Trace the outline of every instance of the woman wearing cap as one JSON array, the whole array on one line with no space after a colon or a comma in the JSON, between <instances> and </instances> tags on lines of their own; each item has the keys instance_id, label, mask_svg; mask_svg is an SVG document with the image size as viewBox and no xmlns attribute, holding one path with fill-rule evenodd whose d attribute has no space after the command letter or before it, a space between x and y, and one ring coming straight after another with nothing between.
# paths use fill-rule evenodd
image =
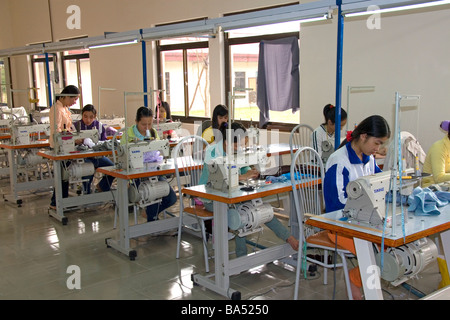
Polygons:
<instances>
[{"instance_id":1,"label":"woman wearing cap","mask_svg":"<svg viewBox=\"0 0 450 320\"><path fill-rule=\"evenodd\" d=\"M344 208L347 200L347 195L346 188L348 183L360 177L381 172L381 169L377 166L374 155L379 149L390 137L390 129L388 124L384 118L377 115L373 115L363 120L354 130L347 133L346 139L342 142L340 146L329 158L326 165L326 171L323 186L326 213ZM362 299L361 289L362 285L359 268L357 267L349 270L349 274L353 298L357 301ZM347 237L335 234L329 231L328 238L332 241L356 255L353 239L351 237Z\"/></svg>"},{"instance_id":2,"label":"woman wearing cap","mask_svg":"<svg viewBox=\"0 0 450 320\"><path fill-rule=\"evenodd\" d=\"M423 172L426 173L431 174L431 176L423 178L422 183L422 187L426 187L432 184L443 183L441 182L450 181L450 134L449 127L450 121L442 121L439 127L447 133L441 140L435 141L428 151L423 168Z\"/></svg>"}]
</instances>

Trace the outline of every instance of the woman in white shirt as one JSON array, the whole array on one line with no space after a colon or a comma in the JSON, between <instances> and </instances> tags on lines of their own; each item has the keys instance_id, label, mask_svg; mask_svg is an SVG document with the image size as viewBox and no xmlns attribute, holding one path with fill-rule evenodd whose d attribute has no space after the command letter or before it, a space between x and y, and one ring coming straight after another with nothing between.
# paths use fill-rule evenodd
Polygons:
<instances>
[{"instance_id":1,"label":"woman in white shirt","mask_svg":"<svg viewBox=\"0 0 450 320\"><path fill-rule=\"evenodd\" d=\"M322 150L323 142L328 141L331 146L333 152L334 151L335 139L335 107L331 104L327 104L323 109L323 113L325 122L323 123L313 131L311 140L312 142L312 147L316 150L323 160L324 164L326 163L327 157L324 158L324 155ZM346 126L347 120L347 114L345 110L341 109L341 129Z\"/></svg>"}]
</instances>

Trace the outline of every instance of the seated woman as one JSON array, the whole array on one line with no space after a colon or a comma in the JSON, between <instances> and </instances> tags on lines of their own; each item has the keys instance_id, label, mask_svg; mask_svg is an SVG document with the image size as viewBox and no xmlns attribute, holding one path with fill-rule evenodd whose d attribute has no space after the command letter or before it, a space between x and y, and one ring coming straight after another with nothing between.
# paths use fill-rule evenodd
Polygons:
<instances>
[{"instance_id":1,"label":"seated woman","mask_svg":"<svg viewBox=\"0 0 450 320\"><path fill-rule=\"evenodd\" d=\"M375 114L365 119L355 128L353 132L349 131L346 138L335 152L331 154L326 165L326 171L323 186L326 213L344 208L347 200L347 195L346 188L348 183L360 177L381 172L375 161L374 155L379 149L390 137L390 129L388 124L384 118ZM357 267L349 271L353 297L356 301L362 299L361 289L362 285L359 268ZM331 241L335 242L337 237L337 244L356 255L356 252L352 238L338 235L329 232L328 236Z\"/></svg>"},{"instance_id":2,"label":"seated woman","mask_svg":"<svg viewBox=\"0 0 450 320\"><path fill-rule=\"evenodd\" d=\"M202 134L202 138L203 138L210 144L214 142L215 140L215 133L219 131L222 124L227 122L228 120L228 109L226 106L218 104L215 108L213 112L212 119L212 125L204 130L203 130Z\"/></svg>"},{"instance_id":3,"label":"seated woman","mask_svg":"<svg viewBox=\"0 0 450 320\"><path fill-rule=\"evenodd\" d=\"M107 139L105 126L96 119L97 115L97 112L94 106L90 104L88 104L83 107L82 112L82 119L75 123L75 127L80 126L80 130L86 130L97 129L99 133L99 141L106 141ZM95 169L100 168L98 167L114 166L114 164L108 157L102 156L103 157L87 158L84 161L93 163ZM105 174L96 187L97 191L100 192L109 191L113 182L114 177ZM87 182L83 183L86 193L91 193L91 186L93 178L93 175L88 177L82 177L90 180L86 183ZM77 145L85 143L83 141L78 141L77 139L76 143Z\"/></svg>"},{"instance_id":4,"label":"seated woman","mask_svg":"<svg viewBox=\"0 0 450 320\"><path fill-rule=\"evenodd\" d=\"M162 123L168 122L172 122L171 114L170 109L170 105L165 101L161 101L160 103L156 105L155 110L157 122L158 121ZM163 131L163 139L168 139L175 138L177 133L173 130L165 130L167 131Z\"/></svg>"},{"instance_id":5,"label":"seated woman","mask_svg":"<svg viewBox=\"0 0 450 320\"><path fill-rule=\"evenodd\" d=\"M423 167L423 172L431 175L432 176L422 178L422 187L426 187L432 184L436 184L441 183L446 181L450 181L450 131L449 124L450 126L450 121L441 121L440 128L444 130L447 134L440 140L436 141L430 148L427 153Z\"/></svg>"},{"instance_id":6,"label":"seated woman","mask_svg":"<svg viewBox=\"0 0 450 320\"><path fill-rule=\"evenodd\" d=\"M336 110L334 105L328 104L323 108L324 122L313 131L311 139L312 143L312 147L317 151L320 157L323 157L322 147L323 141L328 141L334 151L335 137L335 116ZM345 110L341 109L341 122L340 127L341 129L346 126L347 120L347 114Z\"/></svg>"},{"instance_id":7,"label":"seated woman","mask_svg":"<svg viewBox=\"0 0 450 320\"><path fill-rule=\"evenodd\" d=\"M205 164L198 184L205 184L208 182L209 172L207 163L208 163L213 159L217 157L226 155L225 150L227 150L226 131L227 125L222 124L220 132L220 137L218 134L214 143L208 146L205 151ZM290 244L293 249L298 251L299 241L293 237L285 226L275 217L270 221L265 224L277 235L277 237ZM239 180L244 181L251 178L257 178L259 175L258 171L249 167L244 167L240 169ZM246 238L237 236L235 237L236 251L236 255L239 257L247 254ZM239 123L232 123L231 128L235 133L233 146L235 153L238 149L238 137L239 133L245 133L246 129ZM213 205L212 201L205 199L202 200L206 210L213 211ZM245 137L240 141L245 143Z\"/></svg>"},{"instance_id":8,"label":"seated woman","mask_svg":"<svg viewBox=\"0 0 450 320\"><path fill-rule=\"evenodd\" d=\"M132 126L127 129L127 133L128 141L132 141L136 139L141 141L148 138L153 139L159 139L157 131L152 127L153 119L153 115L152 110L146 107L140 107L137 111L135 120L136 124ZM171 187L168 195L162 198L160 203L153 204L146 207L147 221L151 221L158 220L158 214L163 211L175 204L177 201L177 197L175 193ZM135 182L138 187L140 183L140 180L136 178ZM122 138L120 142L122 144L126 144L125 138ZM165 180L165 177L159 176L159 181ZM151 136L147 136L148 133Z\"/></svg>"}]
</instances>

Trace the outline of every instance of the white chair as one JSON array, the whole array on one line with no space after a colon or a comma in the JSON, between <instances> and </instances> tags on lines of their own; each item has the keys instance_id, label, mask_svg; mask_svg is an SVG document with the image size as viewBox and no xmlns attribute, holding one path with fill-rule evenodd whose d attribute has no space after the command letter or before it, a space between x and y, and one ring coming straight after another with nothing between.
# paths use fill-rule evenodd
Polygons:
<instances>
[{"instance_id":1,"label":"white chair","mask_svg":"<svg viewBox=\"0 0 450 320\"><path fill-rule=\"evenodd\" d=\"M291 159L292 159L294 155L296 150L301 147L310 147L311 145L311 137L314 130L312 127L306 124L299 124L291 130L289 141L291 155Z\"/></svg>"},{"instance_id":2,"label":"white chair","mask_svg":"<svg viewBox=\"0 0 450 320\"><path fill-rule=\"evenodd\" d=\"M192 135L183 138L175 147L172 154L172 158L174 158L175 164L176 177L178 188L180 208L177 247L176 258L179 259L182 233L184 227L190 228L197 232L201 232L204 252L205 266L205 271L209 272L208 254L207 245L207 240L205 228L205 221L213 219L213 213L205 210L194 205L194 199L191 197L188 198L189 206L185 207L183 202L184 198L181 189L186 186L198 186L204 161L204 148L208 145L207 141L200 136L196 135ZM195 219L195 221L200 227L195 229L192 225L188 225L183 222L185 215Z\"/></svg>"},{"instance_id":3,"label":"white chair","mask_svg":"<svg viewBox=\"0 0 450 320\"><path fill-rule=\"evenodd\" d=\"M353 256L351 252L337 246L336 254L340 256L342 262L328 264L328 252L334 253L336 246L328 237L327 232L308 226L304 223L308 215L321 215L324 202L323 195L320 189L321 183L324 178L324 170L323 163L318 153L312 147L302 147L296 151L292 160L290 173L293 190L293 195L298 224L299 224L299 247L297 265L294 299L298 299L298 287L300 279L301 265L305 260L323 267L324 269L324 284L327 284L327 270L330 268L343 267L346 286L349 299L352 300L352 295L346 259L346 256ZM304 247L309 248L319 249L323 250L323 261L314 259L306 256L306 252L303 252Z\"/></svg>"}]
</instances>

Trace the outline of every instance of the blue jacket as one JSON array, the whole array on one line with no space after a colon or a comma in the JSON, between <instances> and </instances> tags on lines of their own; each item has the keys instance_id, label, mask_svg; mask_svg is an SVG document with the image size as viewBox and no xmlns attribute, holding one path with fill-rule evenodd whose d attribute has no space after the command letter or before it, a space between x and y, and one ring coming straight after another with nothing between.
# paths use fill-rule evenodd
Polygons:
<instances>
[{"instance_id":1,"label":"blue jacket","mask_svg":"<svg viewBox=\"0 0 450 320\"><path fill-rule=\"evenodd\" d=\"M329 158L326 164L326 171L323 185L323 189L325 201L325 205L326 213L344 208L347 200L347 195L346 188L348 183L360 177L377 173L382 171L377 165L373 156L363 154L362 162L351 147L351 143L347 143L347 144L334 152Z\"/></svg>"}]
</instances>

